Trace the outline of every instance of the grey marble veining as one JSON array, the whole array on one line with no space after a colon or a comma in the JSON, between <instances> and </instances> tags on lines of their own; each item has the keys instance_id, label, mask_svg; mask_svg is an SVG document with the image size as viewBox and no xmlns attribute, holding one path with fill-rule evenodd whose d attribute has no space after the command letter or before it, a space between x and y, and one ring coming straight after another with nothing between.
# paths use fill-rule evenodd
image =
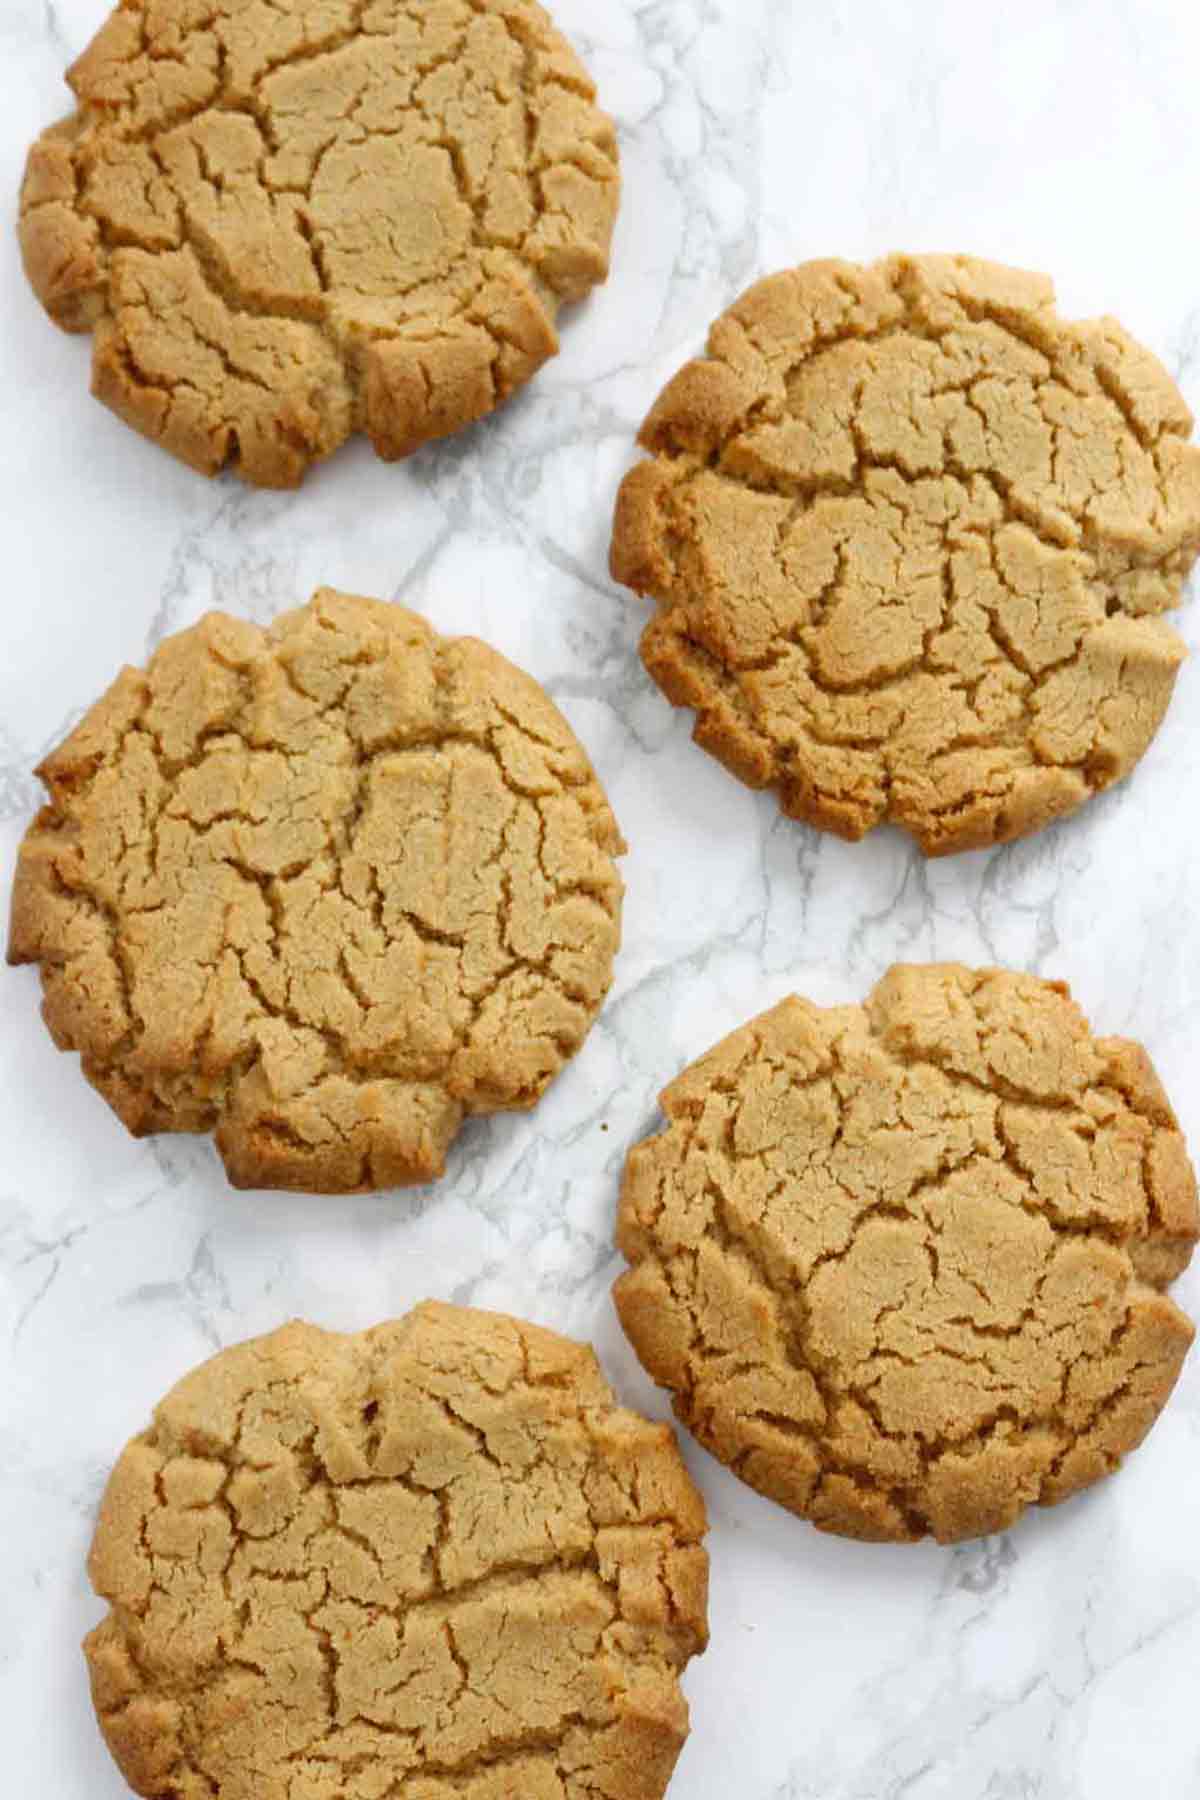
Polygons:
<instances>
[{"instance_id":1,"label":"grey marble veining","mask_svg":"<svg viewBox=\"0 0 1200 1800\"><path fill-rule=\"evenodd\" d=\"M6 972L0 1011L0 1560L7 1624L0 1638L0 1706L13 1791L43 1800L117 1800L123 1790L92 1725L77 1640L98 1615L81 1566L111 1457L172 1379L216 1348L298 1314L350 1329L403 1310L426 1292L516 1311L593 1340L624 1398L664 1415L611 1315L612 1217L624 1150L652 1121L661 1084L717 1036L794 987L824 1002L858 997L898 957L997 961L1068 979L1098 1027L1146 1042L1198 1146L1200 664L1185 666L1167 722L1135 778L1067 823L1014 848L927 864L894 832L852 847L792 825L702 757L635 659L643 608L606 576L610 503L648 401L724 305L758 273L807 256L959 247L1054 271L1066 309L1114 312L1158 351L1200 404L1200 269L1194 247L1200 144L1195 125L1200 16L1186 0L1011 0L1000 12L942 0L557 0L621 127L626 189L610 285L564 320L563 353L512 406L474 431L390 469L352 445L290 496L206 483L130 435L86 397L88 345L53 331L25 289L10 231L0 243L0 487L6 590L0 634L0 892L39 791L31 770L116 671L213 605L264 621L323 582L406 600L445 630L481 633L546 683L591 749L629 841L626 934L612 997L584 1050L533 1115L470 1125L436 1190L342 1201L230 1194L206 1140L130 1140L40 1028L34 973ZM713 1517L712 1649L688 1674L694 1724L671 1800L1171 1800L1200 1795L1200 1550L1200 1357L1146 1445L1117 1480L998 1539L956 1549L860 1547L824 1538L758 1499L689 1444ZM102 0L0 0L0 181L12 204L28 139L66 107L61 71L103 17ZM1176 1290L1197 1310L1200 1276Z\"/></svg>"}]
</instances>

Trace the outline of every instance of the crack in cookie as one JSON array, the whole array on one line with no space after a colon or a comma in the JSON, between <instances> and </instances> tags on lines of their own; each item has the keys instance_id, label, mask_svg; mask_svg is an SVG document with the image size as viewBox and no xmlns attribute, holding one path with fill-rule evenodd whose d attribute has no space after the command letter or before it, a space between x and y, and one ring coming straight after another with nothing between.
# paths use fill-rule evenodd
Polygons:
<instances>
[{"instance_id":1,"label":"crack in cookie","mask_svg":"<svg viewBox=\"0 0 1200 1800\"><path fill-rule=\"evenodd\" d=\"M535 0L228 0L124 0L69 72L80 110L41 136L30 153L21 198L20 235L27 276L48 312L65 329L94 332L93 391L125 420L207 475L231 465L247 482L289 488L355 431L366 431L380 456L395 459L492 411L557 351L556 310L604 280L620 188L615 134L584 69Z\"/></svg>"},{"instance_id":2,"label":"crack in cookie","mask_svg":"<svg viewBox=\"0 0 1200 1800\"><path fill-rule=\"evenodd\" d=\"M212 1129L233 1183L343 1192L426 1180L441 1173L447 1149L465 1115L531 1106L581 1043L607 992L619 936L622 885L612 858L625 848L589 761L554 705L534 682L476 639L443 640L405 608L325 591L266 630L216 613L161 645L145 672L128 669L39 771L51 797L22 842L13 897L9 960L41 964L45 1018L59 1047L81 1051L84 1071L132 1132Z\"/></svg>"},{"instance_id":3,"label":"crack in cookie","mask_svg":"<svg viewBox=\"0 0 1200 1800\"><path fill-rule=\"evenodd\" d=\"M1200 1228L1195 1178L1174 1116L1144 1050L1123 1039L1094 1039L1064 986L1002 971L936 965L893 968L861 1007L820 1009L794 996L736 1032L677 1078L661 1096L668 1127L629 1154L617 1238L631 1266L613 1290L622 1323L649 1374L673 1392L675 1411L705 1446L750 1484L824 1529L860 1538L952 1540L1007 1529L1031 1502L1056 1503L1109 1472L1142 1440L1170 1393L1194 1330L1163 1290L1188 1263Z\"/></svg>"},{"instance_id":4,"label":"crack in cookie","mask_svg":"<svg viewBox=\"0 0 1200 1800\"><path fill-rule=\"evenodd\" d=\"M652 457L629 472L618 496L611 555L613 576L659 603L642 639L643 661L670 701L696 710L695 740L752 787L775 787L785 813L853 840L889 820L911 832L928 855L992 845L1040 828L1128 773L1151 742L1169 701L1184 645L1160 615L1175 606L1200 544L1200 451L1186 442L1192 416L1164 369L1110 319L1073 325L1056 317L1049 281L967 258L897 257L870 267L818 262L760 281L713 326L706 356L686 365L658 398L639 435Z\"/></svg>"},{"instance_id":5,"label":"crack in cookie","mask_svg":"<svg viewBox=\"0 0 1200 1800\"><path fill-rule=\"evenodd\" d=\"M348 1792L378 1800L500 1800L516 1792L533 1800L659 1800L688 1730L679 1674L707 1642L705 1512L669 1431L618 1407L588 1348L504 1316L428 1302L400 1321L347 1337L298 1323L223 1352L182 1380L119 1459L105 1493L89 1561L92 1584L111 1610L85 1643L96 1713L115 1760L138 1793L168 1800L331 1800Z\"/></svg>"}]
</instances>

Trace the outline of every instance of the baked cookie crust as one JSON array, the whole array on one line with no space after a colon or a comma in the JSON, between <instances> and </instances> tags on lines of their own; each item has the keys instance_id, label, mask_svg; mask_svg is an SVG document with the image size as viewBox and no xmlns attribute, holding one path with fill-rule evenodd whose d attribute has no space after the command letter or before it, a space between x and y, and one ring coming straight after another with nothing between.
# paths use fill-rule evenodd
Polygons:
<instances>
[{"instance_id":1,"label":"baked cookie crust","mask_svg":"<svg viewBox=\"0 0 1200 1800\"><path fill-rule=\"evenodd\" d=\"M889 820L909 831L927 855L985 847L1039 829L1130 772L1151 741L1168 704L1184 645L1165 620L1200 547L1200 450L1186 441L1193 418L1166 370L1109 318L1075 324L1058 318L1048 279L965 257L895 256L873 266L814 262L758 282L712 327L706 356L687 364L660 394L638 438L650 455L622 483L610 551L613 576L659 605L641 640L644 664L672 703L696 711L695 740L752 788L774 787L784 813L854 841Z\"/></svg>"},{"instance_id":2,"label":"baked cookie crust","mask_svg":"<svg viewBox=\"0 0 1200 1800\"><path fill-rule=\"evenodd\" d=\"M47 311L64 329L94 333L92 391L128 423L206 475L229 466L254 485L290 488L353 432L366 432L381 458L398 458L493 411L557 351L557 309L605 279L619 192L617 140L584 67L534 0L123 0L68 74L79 108L34 143L19 203L25 272Z\"/></svg>"},{"instance_id":3,"label":"baked cookie crust","mask_svg":"<svg viewBox=\"0 0 1200 1800\"><path fill-rule=\"evenodd\" d=\"M299 1323L223 1352L182 1380L118 1460L104 1496L88 1568L110 1612L84 1643L97 1717L117 1764L137 1794L169 1800L386 1800L592 1800L660 1800L689 1725L678 1676L707 1640L705 1512L669 1430L618 1408L589 1348L504 1316L427 1303L400 1320L348 1337Z\"/></svg>"},{"instance_id":4,"label":"baked cookie crust","mask_svg":"<svg viewBox=\"0 0 1200 1800\"><path fill-rule=\"evenodd\" d=\"M438 1174L464 1116L531 1106L581 1043L605 997L620 936L621 881L613 860L625 847L590 763L562 716L535 682L477 639L441 639L422 618L400 607L324 590L265 629L215 612L161 644L145 671L127 669L39 771L51 797L20 846L12 902L9 961L41 964L45 1019L59 1048L80 1052L84 1073L133 1133L211 1130L234 1185L344 1192L427 1181Z\"/></svg>"},{"instance_id":5,"label":"baked cookie crust","mask_svg":"<svg viewBox=\"0 0 1200 1800\"><path fill-rule=\"evenodd\" d=\"M664 1090L665 1129L629 1154L617 1238L631 1268L615 1284L616 1309L636 1352L700 1442L752 1486L825 1530L863 1539L951 1541L1007 1529L1031 1503L1057 1503L1109 1473L1142 1440L1169 1396L1194 1332L1164 1288L1188 1264L1200 1227L1195 1178L1177 1122L1144 1050L1123 1038L1094 1038L1064 985L1000 970L934 965L892 968L862 1005L822 1009L793 996L728 1037Z\"/></svg>"}]
</instances>

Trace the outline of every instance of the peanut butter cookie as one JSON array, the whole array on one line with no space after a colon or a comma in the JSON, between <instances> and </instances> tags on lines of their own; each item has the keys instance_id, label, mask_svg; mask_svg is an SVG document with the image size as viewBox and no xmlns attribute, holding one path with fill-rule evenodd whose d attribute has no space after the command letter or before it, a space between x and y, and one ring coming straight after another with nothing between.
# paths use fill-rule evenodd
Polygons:
<instances>
[{"instance_id":1,"label":"peanut butter cookie","mask_svg":"<svg viewBox=\"0 0 1200 1800\"><path fill-rule=\"evenodd\" d=\"M751 787L775 787L785 813L853 840L887 820L905 827L929 855L992 845L1040 828L1128 773L1152 740L1169 700L1184 646L1160 615L1175 606L1200 544L1200 451L1185 441L1193 419L1165 369L1109 318L1078 324L1058 319L1049 280L963 257L896 257L868 267L832 262L808 264L756 284L712 327L707 356L684 366L659 397L639 435L652 458L629 473L618 497L611 561L614 577L659 602L641 643L645 666L672 702L696 710L695 739Z\"/></svg>"},{"instance_id":2,"label":"peanut butter cookie","mask_svg":"<svg viewBox=\"0 0 1200 1800\"><path fill-rule=\"evenodd\" d=\"M668 1127L629 1155L617 1239L632 1267L615 1285L618 1314L647 1371L674 1394L675 1410L703 1444L752 1486L829 1532L877 1540L959 1539L1007 1529L1031 1502L1057 1503L1108 1473L1143 1439L1170 1394L1194 1330L1163 1290L1190 1260L1199 1225L1194 1173L1170 1106L1142 1048L1122 1039L1094 1039L1065 986L1003 971L936 965L892 968L863 1005L822 1010L794 996L733 1034L676 1079L661 1096Z\"/></svg>"},{"instance_id":3,"label":"peanut butter cookie","mask_svg":"<svg viewBox=\"0 0 1200 1800\"><path fill-rule=\"evenodd\" d=\"M123 0L69 73L79 110L39 138L29 155L19 212L26 275L52 318L68 330L94 332L93 391L128 423L207 475L230 465L250 483L288 488L355 431L367 432L380 457L397 458L492 411L557 351L556 310L605 278L619 191L616 138L585 69L533 0Z\"/></svg>"},{"instance_id":4,"label":"peanut butter cookie","mask_svg":"<svg viewBox=\"0 0 1200 1800\"><path fill-rule=\"evenodd\" d=\"M669 1430L618 1408L589 1348L504 1316L427 1303L399 1321L346 1337L299 1323L224 1351L180 1381L120 1457L104 1496L88 1569L110 1612L84 1643L97 1715L114 1758L138 1794L169 1800L511 1800L660 1800L689 1727L678 1675L706 1641L706 1515Z\"/></svg>"},{"instance_id":5,"label":"peanut butter cookie","mask_svg":"<svg viewBox=\"0 0 1200 1800\"><path fill-rule=\"evenodd\" d=\"M582 1041L610 985L623 889L612 858L624 845L587 757L544 691L480 641L443 639L406 609L323 590L267 630L217 613L161 644L146 671L126 670L39 772L51 795L21 844L13 894L9 961L41 963L45 1018L59 1048L79 1050L85 1073L133 1133L213 1130L233 1184L337 1192L424 1181L438 1174L464 1115L531 1106Z\"/></svg>"}]
</instances>

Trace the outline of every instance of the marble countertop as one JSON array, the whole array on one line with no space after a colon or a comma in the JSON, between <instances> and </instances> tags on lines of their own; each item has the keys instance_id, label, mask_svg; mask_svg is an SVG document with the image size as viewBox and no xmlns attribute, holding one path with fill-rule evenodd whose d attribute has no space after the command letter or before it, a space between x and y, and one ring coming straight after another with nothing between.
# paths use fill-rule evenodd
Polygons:
<instances>
[{"instance_id":1,"label":"marble countertop","mask_svg":"<svg viewBox=\"0 0 1200 1800\"><path fill-rule=\"evenodd\" d=\"M437 1189L346 1200L230 1193L207 1139L131 1140L44 1034L34 971L4 972L0 1007L0 1492L0 1723L14 1792L39 1800L116 1800L125 1791L93 1726L78 1640L100 1614L82 1569L94 1511L111 1459L173 1379L215 1349L299 1314L344 1329L399 1313L426 1293L513 1311L593 1341L623 1398L659 1416L667 1410L623 1341L609 1302L615 1193L624 1151L650 1124L663 1081L725 1031L795 987L821 1001L858 998L894 959L998 961L1068 980L1098 1028L1145 1041L1198 1148L1200 657L1184 668L1167 722L1136 776L1073 820L1017 847L928 864L896 833L852 847L788 823L703 757L636 661L642 607L606 578L608 518L636 425L665 375L700 344L707 322L757 274L811 256L961 248L1055 273L1066 311L1115 313L1164 358L1200 409L1200 136L1195 123L1200 16L1188 0L1011 0L1001 11L940 0L556 0L621 127L626 189L610 285L565 320L562 355L498 418L394 468L352 445L290 496L203 481L128 433L86 395L88 344L52 330L24 286L11 231L0 238L0 495L7 596L0 614L0 893L39 791L31 770L117 670L213 605L263 621L322 582L407 601L445 630L481 633L545 682L591 750L630 843L625 941L612 997L584 1049L534 1114L468 1127ZM753 1495L688 1443L712 1515L712 1647L686 1677L694 1724L671 1800L1186 1800L1200 1792L1200 1352L1149 1441L1115 1480L998 1538L954 1549L865 1547L826 1538ZM0 186L11 212L27 142L66 106L60 74L103 17L103 0L0 0ZM1200 1271L1175 1292L1200 1312Z\"/></svg>"}]
</instances>

